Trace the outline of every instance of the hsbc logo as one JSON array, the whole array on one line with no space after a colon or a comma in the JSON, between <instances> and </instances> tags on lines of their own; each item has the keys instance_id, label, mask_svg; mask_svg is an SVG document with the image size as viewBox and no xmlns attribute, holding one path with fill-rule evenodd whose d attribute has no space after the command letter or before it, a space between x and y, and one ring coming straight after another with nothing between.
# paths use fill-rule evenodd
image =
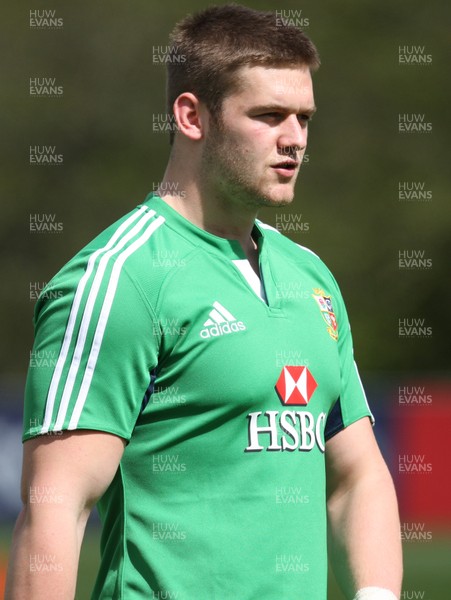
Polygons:
<instances>
[{"instance_id":1,"label":"hsbc logo","mask_svg":"<svg viewBox=\"0 0 451 600\"><path fill-rule=\"evenodd\" d=\"M324 454L325 448L323 440L325 424L327 419L326 413L322 412L316 416L307 410L285 410L281 412L276 410L268 410L248 414L248 438L249 442L244 452L279 451L310 451L316 447ZM278 396L284 406L307 406L318 385L310 371L306 366L284 366L275 386Z\"/></svg>"},{"instance_id":2,"label":"hsbc logo","mask_svg":"<svg viewBox=\"0 0 451 600\"><path fill-rule=\"evenodd\" d=\"M281 401L285 405L307 405L317 387L317 383L306 366L284 366L275 387Z\"/></svg>"}]
</instances>

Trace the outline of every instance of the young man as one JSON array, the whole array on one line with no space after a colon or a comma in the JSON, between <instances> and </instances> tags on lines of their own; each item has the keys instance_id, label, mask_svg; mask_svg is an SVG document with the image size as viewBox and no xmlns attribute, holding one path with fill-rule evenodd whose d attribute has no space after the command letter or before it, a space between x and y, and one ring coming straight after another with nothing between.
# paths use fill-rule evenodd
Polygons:
<instances>
[{"instance_id":1,"label":"young man","mask_svg":"<svg viewBox=\"0 0 451 600\"><path fill-rule=\"evenodd\" d=\"M289 205L307 141L308 122L315 109L310 73L320 64L314 45L294 27L277 27L274 15L236 6L222 6L185 19L173 32L167 96L177 124L170 157L159 192L96 238L60 271L48 286L64 294L42 294L36 309L36 351L54 351L59 356L55 367L30 370L26 391L23 487L24 507L16 527L7 599L65 599L74 597L79 550L88 513L96 502L103 520L102 561L93 599L177 598L181 600L326 600L327 590L327 536L333 565L347 598L386 600L399 598L401 574L399 522L393 484L373 436L370 413L353 359L349 323L337 283L319 258L255 219L261 206ZM59 501L33 502L32 495L49 488ZM51 562L48 569L32 568L35 555ZM296 294L284 294L296 282Z\"/></svg>"}]
</instances>

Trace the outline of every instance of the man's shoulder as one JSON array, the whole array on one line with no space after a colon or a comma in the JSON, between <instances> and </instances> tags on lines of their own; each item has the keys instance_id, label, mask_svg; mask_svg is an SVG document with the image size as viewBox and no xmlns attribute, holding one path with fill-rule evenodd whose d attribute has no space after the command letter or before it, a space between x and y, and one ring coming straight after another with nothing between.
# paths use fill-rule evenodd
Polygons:
<instances>
[{"instance_id":1,"label":"man's shoulder","mask_svg":"<svg viewBox=\"0 0 451 600\"><path fill-rule=\"evenodd\" d=\"M277 264L289 263L294 264L300 275L309 273L318 283L317 287L325 286L329 290L339 294L339 287L332 272L324 261L313 251L309 248L295 242L272 226L257 220L257 224L260 229L264 231L265 237L269 244L272 257L277 257Z\"/></svg>"},{"instance_id":2,"label":"man's shoulder","mask_svg":"<svg viewBox=\"0 0 451 600\"><path fill-rule=\"evenodd\" d=\"M165 223L165 218L147 204L143 203L137 206L107 227L70 258L52 278L40 296L38 304L41 305L57 295L71 296L78 290L80 294L93 290L112 290L128 288L126 278L132 283L132 287L147 280L145 276L149 271L149 264L157 263L160 265L162 247L167 252L168 240L161 241L161 232ZM163 268L154 268L152 277L153 289L165 273ZM125 272L128 278L122 277Z\"/></svg>"},{"instance_id":3,"label":"man's shoulder","mask_svg":"<svg viewBox=\"0 0 451 600\"><path fill-rule=\"evenodd\" d=\"M164 219L158 215L146 205L142 204L137 206L109 225L75 253L64 265L55 277L65 274L69 271L75 271L79 268L86 269L88 265L97 265L104 267L108 264L122 263L145 246L147 241L153 236L158 228L164 223Z\"/></svg>"},{"instance_id":4,"label":"man's shoulder","mask_svg":"<svg viewBox=\"0 0 451 600\"><path fill-rule=\"evenodd\" d=\"M257 219L257 224L260 229L264 230L265 236L270 242L272 247L276 249L287 257L297 261L307 262L310 263L327 268L321 258L311 249L295 242L283 234L276 228Z\"/></svg>"}]
</instances>

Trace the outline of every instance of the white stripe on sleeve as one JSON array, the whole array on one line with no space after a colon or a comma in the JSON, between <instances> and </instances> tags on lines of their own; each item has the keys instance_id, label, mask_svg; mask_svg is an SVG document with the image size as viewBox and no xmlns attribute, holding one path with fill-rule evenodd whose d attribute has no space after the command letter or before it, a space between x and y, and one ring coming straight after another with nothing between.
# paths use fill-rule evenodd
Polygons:
<instances>
[{"instance_id":1,"label":"white stripe on sleeve","mask_svg":"<svg viewBox=\"0 0 451 600\"><path fill-rule=\"evenodd\" d=\"M68 428L70 430L76 428L83 409L96 366L102 343L108 319L116 292L120 274L124 263L127 259L132 254L148 240L151 236L166 220L160 215L147 228L143 234L128 247L125 251L121 253L114 265L97 325L91 350L86 367L79 394L70 421Z\"/></svg>"},{"instance_id":2,"label":"white stripe on sleeve","mask_svg":"<svg viewBox=\"0 0 451 600\"><path fill-rule=\"evenodd\" d=\"M46 402L44 421L40 433L43 434L48 432L52 418L57 390L61 377L71 343L75 325L83 294L88 280L94 268L97 257L106 252L112 247L127 228L147 210L143 205L139 210L135 212L125 221L118 228L105 246L92 254L89 259L86 270L78 284L72 305L62 345L52 378Z\"/></svg>"}]
</instances>

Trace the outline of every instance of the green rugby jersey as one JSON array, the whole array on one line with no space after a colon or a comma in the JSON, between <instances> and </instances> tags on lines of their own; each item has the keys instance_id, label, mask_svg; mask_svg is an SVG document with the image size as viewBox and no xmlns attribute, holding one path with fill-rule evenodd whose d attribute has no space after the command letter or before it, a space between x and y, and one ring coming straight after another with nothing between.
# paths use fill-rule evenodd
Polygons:
<instances>
[{"instance_id":1,"label":"green rugby jersey","mask_svg":"<svg viewBox=\"0 0 451 600\"><path fill-rule=\"evenodd\" d=\"M238 242L214 236L190 223L155 195L150 195L143 204L110 227L66 264L43 291L36 306L34 362L29 369L26 390L24 440L43 434L76 429L102 430L123 437L128 443L115 478L97 506L103 522L101 567L93 595L94 599L263 600L325 600L327 579L324 441L356 420L371 415L354 362L350 329L342 297L332 274L315 254L292 242L272 228L257 221L253 233L259 249L261 281L254 274Z\"/></svg>"}]
</instances>

